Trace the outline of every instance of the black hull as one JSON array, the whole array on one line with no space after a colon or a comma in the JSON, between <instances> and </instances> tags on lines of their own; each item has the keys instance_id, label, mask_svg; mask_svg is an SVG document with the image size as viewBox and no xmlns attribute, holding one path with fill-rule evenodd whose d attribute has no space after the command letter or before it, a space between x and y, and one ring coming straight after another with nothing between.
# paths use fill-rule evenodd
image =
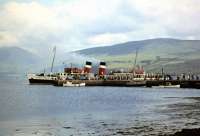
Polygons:
<instances>
[{"instance_id":1,"label":"black hull","mask_svg":"<svg viewBox=\"0 0 200 136\"><path fill-rule=\"evenodd\" d=\"M180 88L189 88L200 89L200 83L199 82L195 82L189 81L191 82L185 82L180 84Z\"/></svg>"},{"instance_id":2,"label":"black hull","mask_svg":"<svg viewBox=\"0 0 200 136\"><path fill-rule=\"evenodd\" d=\"M52 80L40 79L29 79L29 83L32 84L47 84L54 85L56 82L56 80Z\"/></svg>"}]
</instances>

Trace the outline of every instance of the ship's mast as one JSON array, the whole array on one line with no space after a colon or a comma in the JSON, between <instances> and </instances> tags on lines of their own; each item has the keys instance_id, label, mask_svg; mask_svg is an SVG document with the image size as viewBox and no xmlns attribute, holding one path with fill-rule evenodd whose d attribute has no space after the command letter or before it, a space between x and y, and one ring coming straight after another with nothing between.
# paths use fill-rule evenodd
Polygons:
<instances>
[{"instance_id":1,"label":"ship's mast","mask_svg":"<svg viewBox=\"0 0 200 136\"><path fill-rule=\"evenodd\" d=\"M134 66L133 71L134 69L133 73L135 70L135 69L137 61L138 53L138 49L136 49L136 53L135 57Z\"/></svg>"},{"instance_id":2,"label":"ship's mast","mask_svg":"<svg viewBox=\"0 0 200 136\"><path fill-rule=\"evenodd\" d=\"M53 51L54 54L53 57L51 68L51 74L53 71L53 67L55 58L56 52L56 46L54 46Z\"/></svg>"}]
</instances>

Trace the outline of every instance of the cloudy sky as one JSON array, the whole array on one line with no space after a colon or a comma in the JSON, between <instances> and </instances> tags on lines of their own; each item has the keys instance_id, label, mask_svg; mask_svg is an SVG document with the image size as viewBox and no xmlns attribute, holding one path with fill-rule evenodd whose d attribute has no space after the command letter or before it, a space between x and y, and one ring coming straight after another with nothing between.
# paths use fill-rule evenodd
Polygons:
<instances>
[{"instance_id":1,"label":"cloudy sky","mask_svg":"<svg viewBox=\"0 0 200 136\"><path fill-rule=\"evenodd\" d=\"M98 46L111 45L117 43L135 40L163 37L167 37L185 39L200 39L200 0L56 0L52 1L48 0L40 0L36 1L26 0L0 0L0 47L7 46L17 46L26 49L35 53L43 53L56 45L60 51L71 51Z\"/></svg>"}]
</instances>

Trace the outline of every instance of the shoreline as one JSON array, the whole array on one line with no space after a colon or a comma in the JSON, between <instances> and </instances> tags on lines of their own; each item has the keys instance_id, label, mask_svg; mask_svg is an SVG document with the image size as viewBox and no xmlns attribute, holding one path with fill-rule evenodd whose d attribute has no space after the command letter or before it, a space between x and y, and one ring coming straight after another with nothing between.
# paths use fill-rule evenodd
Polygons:
<instances>
[{"instance_id":1,"label":"shoreline","mask_svg":"<svg viewBox=\"0 0 200 136\"><path fill-rule=\"evenodd\" d=\"M173 134L167 135L162 135L165 136L196 136L200 135L200 128L194 128L192 129L183 129L180 131L178 131Z\"/></svg>"}]
</instances>

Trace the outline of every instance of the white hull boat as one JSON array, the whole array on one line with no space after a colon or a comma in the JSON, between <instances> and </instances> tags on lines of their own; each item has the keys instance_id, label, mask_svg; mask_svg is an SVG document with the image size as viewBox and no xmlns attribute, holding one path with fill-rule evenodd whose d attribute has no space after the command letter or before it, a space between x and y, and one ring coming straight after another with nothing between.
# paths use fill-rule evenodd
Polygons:
<instances>
[{"instance_id":1,"label":"white hull boat","mask_svg":"<svg viewBox=\"0 0 200 136\"><path fill-rule=\"evenodd\" d=\"M67 87L81 87L85 86L85 83L77 83L67 82L62 84L64 85L62 86Z\"/></svg>"},{"instance_id":2,"label":"white hull boat","mask_svg":"<svg viewBox=\"0 0 200 136\"><path fill-rule=\"evenodd\" d=\"M160 85L158 86L153 86L153 88L180 88L180 85Z\"/></svg>"}]
</instances>

